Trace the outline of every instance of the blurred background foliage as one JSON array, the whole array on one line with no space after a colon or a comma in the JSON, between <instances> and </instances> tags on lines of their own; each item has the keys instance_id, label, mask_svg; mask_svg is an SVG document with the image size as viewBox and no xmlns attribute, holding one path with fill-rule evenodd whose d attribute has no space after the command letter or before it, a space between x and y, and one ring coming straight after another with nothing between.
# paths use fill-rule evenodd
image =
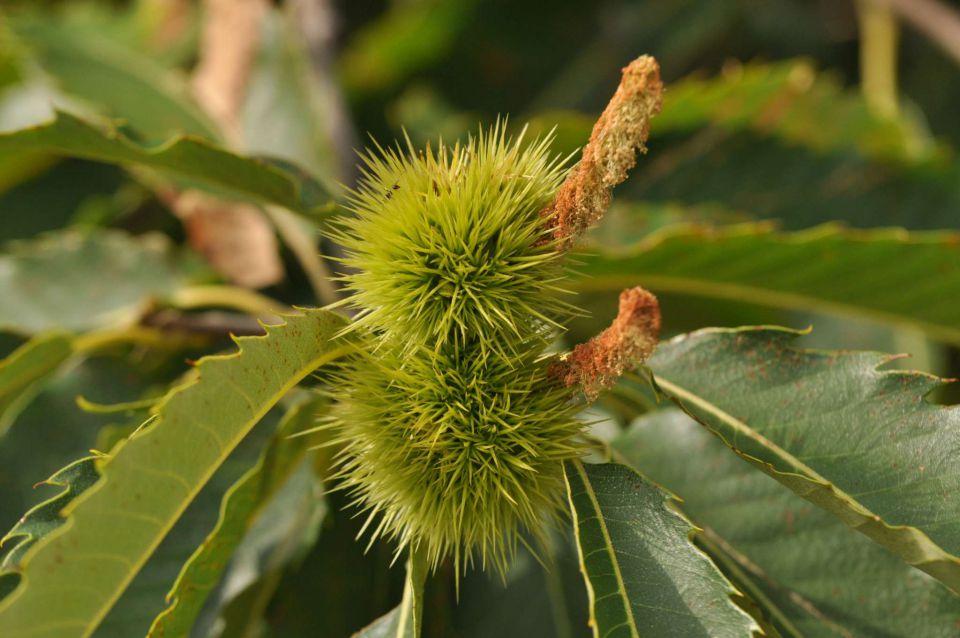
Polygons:
<instances>
[{"instance_id":1,"label":"blurred background foliage","mask_svg":"<svg viewBox=\"0 0 960 638\"><path fill-rule=\"evenodd\" d=\"M455 140L507 113L516 132L555 133L555 151L569 155L584 144L625 63L644 52L658 58L668 88L662 114L655 120L647 155L615 195L615 205L578 257L577 301L591 313L571 326L568 344L595 334L614 316L617 290L640 283L660 295L667 335L711 325L778 324L813 328L808 345L911 352L905 365L948 376L960 375L960 236L956 232L960 200L960 62L926 33L871 5L836 0L554 0L285 0L266 6L253 39L242 95L232 114L217 113L197 92L204 64L214 64L205 48L204 5L186 0L71 1L5 0L0 24L0 355L0 469L0 527L9 528L40 497L38 483L91 447L105 450L143 417L136 409L105 412L77 407L75 396L106 404L156 396L188 370L186 360L230 347L227 334L258 332L251 319L290 304L317 305L337 294L326 278L338 250L319 236L343 189L356 181L355 152L371 137L386 145L408 134L414 144ZM248 560L236 558L208 602L195 635L347 636L397 602L403 577L388 548L354 543L358 525L335 495L332 503L282 530L252 523L244 539ZM567 543L557 538L554 570L544 571L529 555L520 557L506 589L478 574L467 577L457 606L449 574L430 583L427 636L574 636L584 627L585 599ZM166 555L155 557L96 636L144 634L190 549L213 525L216 503L257 454L253 443L239 450L200 498L209 505L182 520ZM274 497L294 500L312 493L324 459L306 459ZM642 409L645 400L625 382L599 414L614 419ZM189 163L221 148L270 160L256 164ZM253 433L262 442L273 436L279 416ZM3 376L26 357L31 375ZM169 144L183 135L199 143L185 150ZM948 402L955 393L946 387L936 398ZM30 401L14 398L28 385Z\"/></svg>"}]
</instances>

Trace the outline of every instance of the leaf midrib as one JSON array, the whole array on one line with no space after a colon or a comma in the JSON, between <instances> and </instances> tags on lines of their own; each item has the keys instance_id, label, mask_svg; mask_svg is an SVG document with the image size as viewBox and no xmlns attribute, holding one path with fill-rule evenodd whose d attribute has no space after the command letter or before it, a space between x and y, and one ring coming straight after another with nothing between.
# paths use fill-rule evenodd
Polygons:
<instances>
[{"instance_id":1,"label":"leaf midrib","mask_svg":"<svg viewBox=\"0 0 960 638\"><path fill-rule=\"evenodd\" d=\"M736 453L746 459L757 462L770 469L771 474L783 476L794 476L803 480L829 488L837 496L837 501L850 509L854 513L877 522L891 529L906 530L916 534L916 538L937 554L935 560L944 560L960 567L960 558L950 553L930 538L928 534L914 525L894 525L870 510L859 501L778 445L755 431L746 423L692 392L665 379L659 375L654 375L656 383L675 399L678 405L686 411L682 402L693 404L728 424L738 433L755 441L770 451L779 459L789 465L792 471L783 471L769 463L748 454L726 440L721 433L716 431L707 424L702 424ZM861 532L862 525L854 526L844 521L851 528ZM948 588L953 589L948 582L938 579ZM927 561L915 564L909 563L918 568ZM693 419L702 423L696 416L688 412ZM865 534L870 539L876 541L871 535ZM821 508L834 515L829 509Z\"/></svg>"},{"instance_id":2,"label":"leaf midrib","mask_svg":"<svg viewBox=\"0 0 960 638\"><path fill-rule=\"evenodd\" d=\"M618 591L623 602L628 621L631 634L634 638L640 638L630 601L627 596L626 589L619 563L603 514L592 485L586 473L580 460L574 460L573 464L584 485L585 492L590 500L592 506L597 515L596 517L602 533L605 548L610 557L618 587ZM583 546L579 541L579 525L573 525L578 541L578 548ZM594 617L593 619L594 635L599 636L599 628ZM585 574L587 573L581 551L581 566ZM590 588L591 599L596 596L591 583ZM574 517L578 519L575 508L571 508ZM591 605L591 616L593 616L593 605Z\"/></svg>"},{"instance_id":3,"label":"leaf midrib","mask_svg":"<svg viewBox=\"0 0 960 638\"><path fill-rule=\"evenodd\" d=\"M188 498L184 498L174 512L160 528L154 539L133 563L130 569L111 595L90 619L89 625L84 620L85 630L81 636L87 638L92 634L117 602L123 593L169 533L188 507L230 454L250 428L244 428L243 433L231 438L231 446L221 446L221 453L217 461L201 474L201 479L188 491ZM350 346L341 346L307 362L301 369L301 373L289 379L279 392L275 393L247 423L258 423L278 400L294 387L313 370L345 354L350 350ZM97 490L95 485L65 508L62 514L65 520L64 524L50 534L48 540L63 534L71 527L70 513ZM0 607L6 608L14 604L19 595L29 583L22 584L4 600ZM239 352L234 354L210 357L210 359L226 359L241 356ZM181 393L191 386L179 386L174 392ZM26 567L29 558L25 557L23 563ZM198 383L200 379L195 379L190 385Z\"/></svg>"}]
</instances>

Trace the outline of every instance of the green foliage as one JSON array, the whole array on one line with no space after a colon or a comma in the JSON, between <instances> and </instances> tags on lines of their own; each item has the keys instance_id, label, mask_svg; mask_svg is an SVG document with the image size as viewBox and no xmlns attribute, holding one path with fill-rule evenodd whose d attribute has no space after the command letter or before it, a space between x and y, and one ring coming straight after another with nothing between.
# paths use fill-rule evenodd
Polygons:
<instances>
[{"instance_id":1,"label":"green foliage","mask_svg":"<svg viewBox=\"0 0 960 638\"><path fill-rule=\"evenodd\" d=\"M675 83L665 98L664 114L652 123L655 135L698 131L708 124L727 130L751 130L820 152L839 150L855 150L869 157L905 162L922 159L929 160L935 154L925 138L920 124L911 118L893 119L877 116L857 93L843 90L836 77L828 73L819 73L808 61L789 61L777 64L733 64L726 68L719 79L694 77Z\"/></svg>"},{"instance_id":2,"label":"green foliage","mask_svg":"<svg viewBox=\"0 0 960 638\"><path fill-rule=\"evenodd\" d=\"M51 486L64 488L61 493L30 510L24 516L2 540L6 551L3 562L0 566L0 576L5 584L0 591L5 597L11 591L18 580L14 575L21 563L25 552L41 538L61 526L63 521L59 514L65 507L96 482L99 476L96 466L96 459L91 457L72 463L45 481Z\"/></svg>"},{"instance_id":3,"label":"green foliage","mask_svg":"<svg viewBox=\"0 0 960 638\"><path fill-rule=\"evenodd\" d=\"M591 621L595 636L683 635L688 636L748 636L760 630L749 616L734 605L732 598L737 593L705 555L690 542L695 529L676 509L670 495L626 467L615 464L587 465L575 460L564 467L583 571L587 584L591 606Z\"/></svg>"},{"instance_id":4,"label":"green foliage","mask_svg":"<svg viewBox=\"0 0 960 638\"><path fill-rule=\"evenodd\" d=\"M414 553L407 563L407 573L402 600L399 606L356 634L356 638L416 638L421 635L423 611L423 595L424 583L427 573L427 566L422 555Z\"/></svg>"},{"instance_id":5,"label":"green foliage","mask_svg":"<svg viewBox=\"0 0 960 638\"><path fill-rule=\"evenodd\" d=\"M216 528L222 504L233 488L256 463L265 449L277 435L279 413L284 406L278 406L264 417L231 453L194 499L95 631L94 638L122 638L129 635L146 636L157 616L168 607L167 595L174 587L181 571L194 553ZM121 442L136 427L115 433ZM106 437L101 433L100 440Z\"/></svg>"},{"instance_id":6,"label":"green foliage","mask_svg":"<svg viewBox=\"0 0 960 638\"><path fill-rule=\"evenodd\" d=\"M13 30L29 48L30 53L63 94L76 98L107 116L122 119L151 141L160 142L178 133L196 135L212 139L219 139L218 127L188 99L188 87L181 77L171 73L156 61L111 36L122 26L116 21L103 20L96 24L78 24L78 20L55 21L46 16L32 15L12 20Z\"/></svg>"},{"instance_id":7,"label":"green foliage","mask_svg":"<svg viewBox=\"0 0 960 638\"><path fill-rule=\"evenodd\" d=\"M652 479L683 495L682 509L711 531L697 537L719 564L760 608L783 636L910 636L920 627L927 637L955 635L960 600L933 578L913 568L863 536L852 532L840 521L806 501L731 454L724 444L678 410L664 410L638 419L615 443L616 448Z\"/></svg>"},{"instance_id":8,"label":"green foliage","mask_svg":"<svg viewBox=\"0 0 960 638\"><path fill-rule=\"evenodd\" d=\"M912 565L942 581L955 592L960 591L960 503L950 497L960 483L957 466L951 461L960 442L957 410L929 403L924 397L943 381L922 373L877 370L891 358L880 354L804 350L789 343L798 334L781 329L704 330L663 344L650 362L660 389L740 455L801 496L832 514ZM845 426L851 422L864 425L854 437Z\"/></svg>"},{"instance_id":9,"label":"green foliage","mask_svg":"<svg viewBox=\"0 0 960 638\"><path fill-rule=\"evenodd\" d=\"M11 0L0 9L0 636L138 638L583 638L593 636L956 636L960 617L956 388L939 379L960 376L956 212L960 208L960 85L954 63L917 29L903 28L894 66L866 56L860 69L852 46L875 52L853 9L800 2L410 0L401 2L265 2L258 29L228 29L228 38L208 40L215 2ZM614 207L574 255L565 258L545 236L540 211L552 200L568 163L557 160L583 148L623 64L644 51L657 56L667 83L662 113L652 122L648 154L616 191ZM574 404L549 371L575 344L600 334L616 311L621 288L645 285L659 294L665 332L650 371L623 378L594 408ZM265 236L251 240L230 212L263 214L283 241L284 279L260 292L224 286L203 262L212 244L237 260L255 262ZM220 90L237 121L219 121L200 86L203 73L219 65ZM257 335L296 305L328 305L268 329L229 356L230 334ZM196 188L208 195L197 214L223 215L208 226L174 204ZM880 96L855 82L881 70L898 86ZM814 325L803 334L773 328L699 329L715 325ZM375 140L406 140L355 157L368 131ZM914 359L808 346L911 352Z\"/></svg>"},{"instance_id":10,"label":"green foliage","mask_svg":"<svg viewBox=\"0 0 960 638\"><path fill-rule=\"evenodd\" d=\"M681 293L789 309L835 314L916 327L945 342L960 343L960 308L953 301L952 288L960 289L960 265L956 248L958 237L954 232L912 233L899 229L854 232L835 226L823 226L800 232L780 233L766 225L748 224L712 229L689 225L674 225L635 243L619 242L644 227L640 220L630 219L628 224L612 224L588 246L580 269L587 277L577 284L580 291L616 291L638 282L657 292Z\"/></svg>"},{"instance_id":11,"label":"green foliage","mask_svg":"<svg viewBox=\"0 0 960 638\"><path fill-rule=\"evenodd\" d=\"M109 449L110 445L101 441L97 434L106 429L127 429L127 416L85 413L78 408L76 400L77 395L92 396L102 401L122 401L149 391L152 380L145 369L134 371L120 358L100 356L93 359L75 356L29 395L31 399L15 417L0 442L0 489L5 497L0 502L0 525L6 534L32 506L51 497L60 491L44 483L48 478L72 462L89 455L89 449Z\"/></svg>"},{"instance_id":12,"label":"green foliage","mask_svg":"<svg viewBox=\"0 0 960 638\"><path fill-rule=\"evenodd\" d=\"M276 433L253 467L243 474L224 494L216 526L185 563L172 589L168 595L169 605L152 623L148 636L187 635L200 613L203 605L225 571L230 557L243 539L245 533L273 496L291 476L304 458L311 443L310 437L298 436L316 417L322 406L322 402L314 400L294 407L285 416Z\"/></svg>"},{"instance_id":13,"label":"green foliage","mask_svg":"<svg viewBox=\"0 0 960 638\"><path fill-rule=\"evenodd\" d=\"M171 253L169 244L161 236L133 238L117 231L85 235L75 232L50 234L37 240L15 243L6 254L0 256L0 292L6 302L0 306L0 328L26 334L32 334L53 330L83 331L129 323L151 300L167 297L183 284L183 273Z\"/></svg>"},{"instance_id":14,"label":"green foliage","mask_svg":"<svg viewBox=\"0 0 960 638\"><path fill-rule=\"evenodd\" d=\"M186 184L206 187L230 197L281 206L311 217L328 215L329 195L315 180L303 172L293 170L285 163L236 155L204 139L182 136L167 139L162 145L147 147L129 139L108 122L93 123L65 112L58 112L54 121L17 131L0 134L0 160L27 151L37 151L123 165L134 165L154 169Z\"/></svg>"},{"instance_id":15,"label":"green foliage","mask_svg":"<svg viewBox=\"0 0 960 638\"><path fill-rule=\"evenodd\" d=\"M63 334L51 333L34 338L0 361L0 436L1 438L20 412L45 379L49 378L69 357L73 351L71 339Z\"/></svg>"},{"instance_id":16,"label":"green foliage","mask_svg":"<svg viewBox=\"0 0 960 638\"><path fill-rule=\"evenodd\" d=\"M289 318L285 325L272 328L268 337L242 340L239 354L206 359L198 364L198 379L172 392L157 408L156 416L99 464L101 479L65 512L70 524L58 533L42 538L20 563L24 581L0 603L0 621L10 636L32 635L55 636L89 635L198 492L241 439L286 392L320 366L344 354L348 346L332 341L333 334L344 325L341 318L324 311L317 311ZM51 603L60 596L58 582L86 582L86 594L68 605Z\"/></svg>"}]
</instances>

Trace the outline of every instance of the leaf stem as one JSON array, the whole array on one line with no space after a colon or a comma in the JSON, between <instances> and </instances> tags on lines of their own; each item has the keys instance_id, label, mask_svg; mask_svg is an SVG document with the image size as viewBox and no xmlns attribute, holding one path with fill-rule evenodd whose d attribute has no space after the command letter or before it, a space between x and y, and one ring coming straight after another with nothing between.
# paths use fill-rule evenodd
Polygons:
<instances>
[{"instance_id":1,"label":"leaf stem","mask_svg":"<svg viewBox=\"0 0 960 638\"><path fill-rule=\"evenodd\" d=\"M239 287L220 285L205 285L201 286L188 286L180 289L173 293L168 300L174 306L186 309L204 307L223 307L242 311L268 321L275 319L280 315L290 313L290 308L260 293Z\"/></svg>"}]
</instances>

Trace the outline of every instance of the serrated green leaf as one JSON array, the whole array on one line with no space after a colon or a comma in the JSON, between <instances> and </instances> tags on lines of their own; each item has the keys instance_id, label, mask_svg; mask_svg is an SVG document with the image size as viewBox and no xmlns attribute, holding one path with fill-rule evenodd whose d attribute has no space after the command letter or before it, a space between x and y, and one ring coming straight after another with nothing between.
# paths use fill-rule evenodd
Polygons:
<instances>
[{"instance_id":1,"label":"serrated green leaf","mask_svg":"<svg viewBox=\"0 0 960 638\"><path fill-rule=\"evenodd\" d=\"M422 554L414 552L407 562L407 573L402 600L400 605L367 627L354 634L354 638L420 638L422 630L423 616L423 593L427 572L426 562Z\"/></svg>"},{"instance_id":2,"label":"serrated green leaf","mask_svg":"<svg viewBox=\"0 0 960 638\"><path fill-rule=\"evenodd\" d=\"M749 636L759 629L752 619L734 604L732 598L737 592L705 554L693 545L691 538L696 529L673 505L673 497L625 466L614 464L590 465L575 461L565 464L565 474L583 572L591 602L591 623L596 637L682 636L737 637Z\"/></svg>"},{"instance_id":3,"label":"serrated green leaf","mask_svg":"<svg viewBox=\"0 0 960 638\"><path fill-rule=\"evenodd\" d=\"M1 439L16 417L32 397L42 382L50 377L69 358L73 351L72 342L68 335L53 333L38 336L25 343L12 353L0 361L0 437Z\"/></svg>"},{"instance_id":4,"label":"serrated green leaf","mask_svg":"<svg viewBox=\"0 0 960 638\"><path fill-rule=\"evenodd\" d=\"M64 522L59 513L69 504L96 482L99 477L96 467L96 458L90 457L69 464L44 482L49 485L64 488L60 493L28 511L14 527L0 541L5 552L3 561L0 565L0 577L7 577L10 572L19 572L23 554L41 538L57 528Z\"/></svg>"},{"instance_id":5,"label":"serrated green leaf","mask_svg":"<svg viewBox=\"0 0 960 638\"><path fill-rule=\"evenodd\" d=\"M216 525L220 505L226 493L255 463L277 429L279 410L274 409L264 417L231 453L184 512L97 628L92 638L125 638L146 636L154 619L168 605L165 598L185 563ZM135 423L133 428L125 428L128 437L142 420ZM109 438L110 430L97 437L100 441ZM118 443L127 437L120 437Z\"/></svg>"},{"instance_id":6,"label":"serrated green leaf","mask_svg":"<svg viewBox=\"0 0 960 638\"><path fill-rule=\"evenodd\" d=\"M294 169L290 164L237 155L205 140L187 136L175 136L156 146L143 146L122 134L111 124L106 122L92 123L60 110L55 119L45 124L0 134L0 160L28 151L39 151L109 163L144 167L158 170L185 184L194 184L212 189L225 196L281 206L315 219L330 213L330 197L323 187L304 172Z\"/></svg>"},{"instance_id":7,"label":"serrated green leaf","mask_svg":"<svg viewBox=\"0 0 960 638\"><path fill-rule=\"evenodd\" d=\"M109 443L101 447L96 433L112 421L114 417L84 413L75 404L77 394L96 392L99 397L108 400L120 400L146 392L148 383L143 374L112 358L97 357L71 363L44 383L35 397L17 418L0 444L0 536L11 529L27 510L57 491L46 487L46 479L76 459L89 455L90 448L109 449Z\"/></svg>"},{"instance_id":8,"label":"serrated green leaf","mask_svg":"<svg viewBox=\"0 0 960 638\"><path fill-rule=\"evenodd\" d=\"M736 571L737 583L744 579L748 593L761 592L753 598L785 636L907 638L919 635L944 638L956 636L960 619L960 600L935 579L909 566L863 536L852 533L842 522L812 505L730 453L724 444L678 410L668 409L638 419L613 445L635 466L683 497L683 509L708 530L708 550L720 549Z\"/></svg>"},{"instance_id":9,"label":"serrated green leaf","mask_svg":"<svg viewBox=\"0 0 960 638\"><path fill-rule=\"evenodd\" d=\"M36 638L89 636L197 494L246 433L290 389L322 365L348 352L349 345L332 337L345 326L345 319L329 311L311 310L269 328L266 336L238 339L238 354L205 358L198 363L196 380L171 392L158 407L155 419L118 447L100 464L101 479L61 513L69 521L29 549L22 562L23 581L0 605L0 624L10 638L29 636Z\"/></svg>"},{"instance_id":10,"label":"serrated green leaf","mask_svg":"<svg viewBox=\"0 0 960 638\"><path fill-rule=\"evenodd\" d=\"M88 235L68 231L47 235L37 240L12 243L8 253L0 256L0 296L5 301L0 306L0 329L29 334L51 330L83 331L128 320L144 307L151 297L165 297L182 284L182 277L173 261L167 244L159 234L135 238L114 230Z\"/></svg>"},{"instance_id":11,"label":"serrated green leaf","mask_svg":"<svg viewBox=\"0 0 960 638\"><path fill-rule=\"evenodd\" d=\"M633 245L589 245L580 270L588 276L577 284L581 290L618 290L638 283L657 291L695 295L796 310L833 313L919 328L935 338L960 344L960 306L953 301L960 292L960 233L909 233L903 230L853 231L831 225L793 233L779 233L765 225L746 224L717 229L682 226L663 231Z\"/></svg>"},{"instance_id":12,"label":"serrated green leaf","mask_svg":"<svg viewBox=\"0 0 960 638\"><path fill-rule=\"evenodd\" d=\"M662 343L649 363L661 390L743 457L791 489L909 563L933 576L960 593L960 499L954 498L960 487L960 472L956 460L960 454L960 408L933 405L924 398L943 381L922 373L878 370L890 357L874 353L804 350L789 343L799 333L781 329L747 328L729 330L715 329L699 331Z\"/></svg>"},{"instance_id":13,"label":"serrated green leaf","mask_svg":"<svg viewBox=\"0 0 960 638\"><path fill-rule=\"evenodd\" d=\"M315 442L308 436L291 436L311 426L320 413L322 401L311 401L295 407L286 414L269 446L261 455L258 462L224 493L216 526L186 562L167 597L169 604L154 620L148 635L158 637L188 635L207 598L217 585L230 560L230 556L243 539L244 535L261 509L290 475Z\"/></svg>"}]
</instances>

